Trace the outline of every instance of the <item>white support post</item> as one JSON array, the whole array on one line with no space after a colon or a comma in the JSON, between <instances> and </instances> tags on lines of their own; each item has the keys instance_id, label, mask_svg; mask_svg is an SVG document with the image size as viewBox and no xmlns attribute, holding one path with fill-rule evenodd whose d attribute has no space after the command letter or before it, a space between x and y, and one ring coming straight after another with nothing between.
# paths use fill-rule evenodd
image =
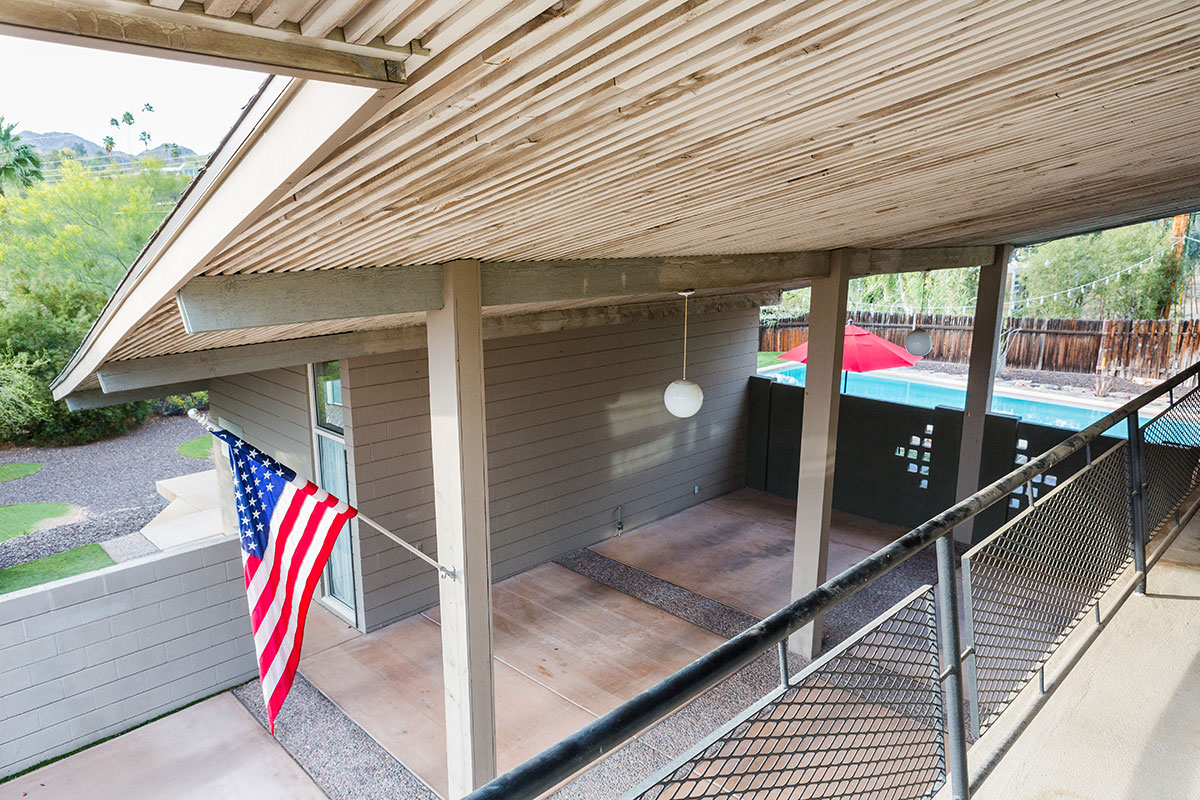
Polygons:
<instances>
[{"instance_id":1,"label":"white support post","mask_svg":"<svg viewBox=\"0 0 1200 800\"><path fill-rule=\"evenodd\" d=\"M985 418L991 406L999 353L1008 267L1012 249L1010 245L996 246L993 262L980 268L979 280L969 361L968 380L962 429L956 488L956 500L961 500L975 493L979 487ZM959 542L971 543L973 534L973 519L956 527L955 537Z\"/></svg>"},{"instance_id":2,"label":"white support post","mask_svg":"<svg viewBox=\"0 0 1200 800\"><path fill-rule=\"evenodd\" d=\"M453 262L443 269L444 308L427 312L432 451L438 561L455 570L455 578L440 580L441 618L449 791L450 800L461 798L495 776L496 762L491 596L491 570L488 516L480 264L476 262Z\"/></svg>"},{"instance_id":3,"label":"white support post","mask_svg":"<svg viewBox=\"0 0 1200 800\"><path fill-rule=\"evenodd\" d=\"M839 250L832 253L829 277L812 280L807 364L801 438L793 568L791 590L792 601L801 597L826 581L835 459L839 412L842 363L851 259L849 251ZM791 637L789 647L805 658L814 658L821 649L823 622L819 617Z\"/></svg>"}]
</instances>

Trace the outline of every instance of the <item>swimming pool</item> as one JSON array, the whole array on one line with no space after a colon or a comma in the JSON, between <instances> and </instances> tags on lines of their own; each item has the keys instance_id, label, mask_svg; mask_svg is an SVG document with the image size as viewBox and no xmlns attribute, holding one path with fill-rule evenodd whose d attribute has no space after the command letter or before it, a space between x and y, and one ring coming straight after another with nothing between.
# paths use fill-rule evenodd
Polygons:
<instances>
[{"instance_id":1,"label":"swimming pool","mask_svg":"<svg viewBox=\"0 0 1200 800\"><path fill-rule=\"evenodd\" d=\"M965 389L907 380L897 376L849 372L844 374L845 386L844 393L854 396L929 408L944 406L962 409L965 405ZM1017 416L1030 423L1074 430L1081 430L1107 414L1106 410L1072 406L1005 395L997 391L993 399L992 412ZM804 386L806 366L798 366L765 375L781 382L799 386ZM1125 436L1125 425L1121 424L1108 431L1108 435Z\"/></svg>"}]
</instances>

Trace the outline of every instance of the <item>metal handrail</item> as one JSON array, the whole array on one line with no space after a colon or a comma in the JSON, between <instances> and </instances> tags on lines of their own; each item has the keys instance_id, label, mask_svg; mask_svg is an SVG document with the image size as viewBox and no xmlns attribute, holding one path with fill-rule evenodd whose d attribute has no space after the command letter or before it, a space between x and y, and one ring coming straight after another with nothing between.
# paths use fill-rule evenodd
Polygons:
<instances>
[{"instance_id":1,"label":"metal handrail","mask_svg":"<svg viewBox=\"0 0 1200 800\"><path fill-rule=\"evenodd\" d=\"M1137 413L1147 405L1200 373L1200 360L1186 370L1128 402L1015 470L942 512L700 658L532 758L467 795L466 800L525 800L542 794L737 671L827 610L875 581L1017 489L1088 445L1115 425Z\"/></svg>"}]
</instances>

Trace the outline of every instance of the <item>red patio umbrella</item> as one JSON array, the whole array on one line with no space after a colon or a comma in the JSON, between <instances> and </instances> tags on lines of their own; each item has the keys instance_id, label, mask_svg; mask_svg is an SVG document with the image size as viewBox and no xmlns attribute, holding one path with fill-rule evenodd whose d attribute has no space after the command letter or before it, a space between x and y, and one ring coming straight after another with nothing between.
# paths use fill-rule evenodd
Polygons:
<instances>
[{"instance_id":1,"label":"red patio umbrella","mask_svg":"<svg viewBox=\"0 0 1200 800\"><path fill-rule=\"evenodd\" d=\"M913 365L922 358L913 355L902 347L869 332L852 324L847 324L845 328L844 348L842 369L858 373L882 369ZM807 362L807 342L779 355L779 359L803 363Z\"/></svg>"}]
</instances>

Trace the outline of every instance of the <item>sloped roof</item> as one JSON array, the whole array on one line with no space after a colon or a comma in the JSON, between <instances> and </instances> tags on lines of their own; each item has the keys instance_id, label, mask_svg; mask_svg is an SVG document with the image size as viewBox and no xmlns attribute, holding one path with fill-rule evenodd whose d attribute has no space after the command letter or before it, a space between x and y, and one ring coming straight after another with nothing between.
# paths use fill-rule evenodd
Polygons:
<instances>
[{"instance_id":1,"label":"sloped roof","mask_svg":"<svg viewBox=\"0 0 1200 800\"><path fill-rule=\"evenodd\" d=\"M213 249L197 257L101 346L59 385L62 392L87 383L99 362L297 335L298 331L265 330L187 335L173 306L173 291L191 276L440 263L459 258L521 261L1024 243L1161 217L1200 206L1200 110L1195 90L1200 22L1192 2L920 2L711 0L704 2L613 0L418 2L320 0L293 4L290 19L326 9L338 30L379 34L403 29L427 56L409 60L406 86L378 95L376 104L310 166ZM283 4L275 0L224 4L252 16Z\"/></svg>"}]
</instances>

